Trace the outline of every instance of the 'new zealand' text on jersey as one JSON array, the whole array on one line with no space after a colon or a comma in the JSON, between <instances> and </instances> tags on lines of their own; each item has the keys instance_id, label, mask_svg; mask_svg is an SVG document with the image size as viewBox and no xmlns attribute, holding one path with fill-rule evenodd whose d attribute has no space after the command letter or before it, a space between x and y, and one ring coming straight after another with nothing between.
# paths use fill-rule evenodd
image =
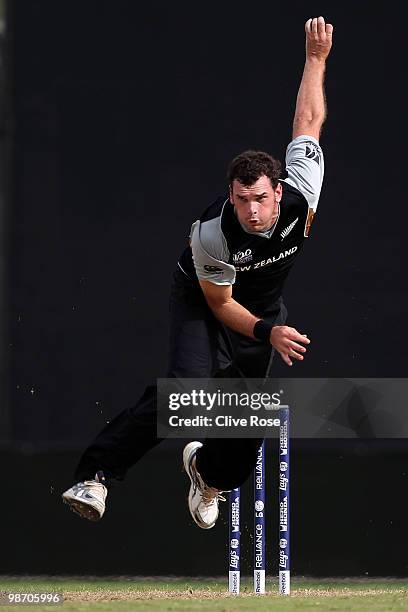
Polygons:
<instances>
[{"instance_id":1,"label":"'new zealand' text on jersey","mask_svg":"<svg viewBox=\"0 0 408 612\"><path fill-rule=\"evenodd\" d=\"M288 145L286 159L287 178L281 181L283 191L278 218L272 228L265 233L250 232L241 226L229 198L225 196L218 199L204 211L200 218L191 227L190 246L183 252L179 261L180 268L191 279L206 280L218 285L233 285L233 298L258 316L270 308L281 296L284 282L300 251L305 238L309 235L310 226L318 204L324 173L323 155L318 142L310 136L299 136Z\"/></svg>"}]
</instances>

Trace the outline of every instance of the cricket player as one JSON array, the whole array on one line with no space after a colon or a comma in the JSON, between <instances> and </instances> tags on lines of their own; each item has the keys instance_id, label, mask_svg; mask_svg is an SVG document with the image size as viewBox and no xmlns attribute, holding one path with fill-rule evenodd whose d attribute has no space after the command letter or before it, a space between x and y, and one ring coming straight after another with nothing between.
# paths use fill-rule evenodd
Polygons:
<instances>
[{"instance_id":1,"label":"cricket player","mask_svg":"<svg viewBox=\"0 0 408 612\"><path fill-rule=\"evenodd\" d=\"M284 283L309 234L321 191L324 172L324 160L319 138L326 115L324 80L326 61L331 49L333 28L322 16L306 21L306 59L296 102L292 138L287 148L285 178L281 178L281 163L266 152L249 150L237 155L228 167L228 192L214 201L192 225L189 244L180 257L173 281L170 302L170 341L168 377L193 378L220 376L231 378L264 378L268 376L275 350L289 367L304 358L311 341L304 332L286 325L287 312L282 299ZM63 493L63 501L81 516L96 521L104 515L109 487L123 479L128 469L161 440L157 436L156 386L148 386L135 406L122 411L99 434L83 454L75 473L76 484ZM212 439L188 442L183 451L184 466L190 481L188 504L192 519L203 529L213 528L218 517L218 503L224 492L242 485L254 468L261 439L241 439Z\"/></svg>"}]
</instances>

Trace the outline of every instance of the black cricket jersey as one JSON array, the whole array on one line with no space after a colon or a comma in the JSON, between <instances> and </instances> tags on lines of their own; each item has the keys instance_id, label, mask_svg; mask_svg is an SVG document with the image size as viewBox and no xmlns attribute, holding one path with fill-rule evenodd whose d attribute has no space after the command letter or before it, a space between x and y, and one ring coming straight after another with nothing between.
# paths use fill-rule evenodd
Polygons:
<instances>
[{"instance_id":1,"label":"black cricket jersey","mask_svg":"<svg viewBox=\"0 0 408 612\"><path fill-rule=\"evenodd\" d=\"M317 141L309 136L299 136L287 147L286 162L287 178L281 181L283 190L278 217L273 227L267 233L250 232L241 226L228 196L221 197L208 207L192 226L190 237L191 246L186 247L179 260L179 267L192 281L205 280L222 285L233 284L232 295L235 300L258 316L271 309L281 296L285 280L302 248L305 239L309 234L310 227L318 202L324 173L323 154Z\"/></svg>"}]
</instances>

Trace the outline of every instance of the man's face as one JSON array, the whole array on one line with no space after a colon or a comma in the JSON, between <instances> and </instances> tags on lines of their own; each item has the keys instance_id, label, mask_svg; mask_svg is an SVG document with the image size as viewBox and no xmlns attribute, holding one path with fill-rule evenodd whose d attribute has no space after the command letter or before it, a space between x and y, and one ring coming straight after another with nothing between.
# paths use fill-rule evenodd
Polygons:
<instances>
[{"instance_id":1,"label":"man's face","mask_svg":"<svg viewBox=\"0 0 408 612\"><path fill-rule=\"evenodd\" d=\"M241 224L250 231L261 232L269 230L276 220L279 210L279 202L282 196L282 187L280 183L274 190L268 176L263 175L254 183L250 186L245 186L235 179L230 190L230 201L234 205L236 214Z\"/></svg>"}]
</instances>

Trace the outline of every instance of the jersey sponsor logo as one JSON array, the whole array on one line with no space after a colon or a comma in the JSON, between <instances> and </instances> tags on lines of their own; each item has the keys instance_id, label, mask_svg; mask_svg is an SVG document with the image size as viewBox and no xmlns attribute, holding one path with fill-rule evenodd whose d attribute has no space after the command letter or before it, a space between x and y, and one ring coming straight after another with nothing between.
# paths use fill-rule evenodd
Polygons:
<instances>
[{"instance_id":1,"label":"jersey sponsor logo","mask_svg":"<svg viewBox=\"0 0 408 612\"><path fill-rule=\"evenodd\" d=\"M320 164L320 153L318 148L316 144L312 142L308 141L305 146L305 156L310 159L313 159L319 166Z\"/></svg>"},{"instance_id":2,"label":"jersey sponsor logo","mask_svg":"<svg viewBox=\"0 0 408 612\"><path fill-rule=\"evenodd\" d=\"M244 251L237 251L239 252L233 254L233 263L235 264L244 263L252 260L253 257L251 249L250 250L249 248Z\"/></svg>"},{"instance_id":3,"label":"jersey sponsor logo","mask_svg":"<svg viewBox=\"0 0 408 612\"><path fill-rule=\"evenodd\" d=\"M210 265L204 265L204 269L207 273L211 274L212 273L222 273L223 271L223 269L219 267Z\"/></svg>"},{"instance_id":4,"label":"jersey sponsor logo","mask_svg":"<svg viewBox=\"0 0 408 612\"><path fill-rule=\"evenodd\" d=\"M247 266L235 266L236 271L246 271L255 270L262 267L270 265L293 254L297 251L298 247L299 246L295 246L290 249L284 251L275 256L269 258L255 263Z\"/></svg>"},{"instance_id":5,"label":"jersey sponsor logo","mask_svg":"<svg viewBox=\"0 0 408 612\"><path fill-rule=\"evenodd\" d=\"M299 218L297 217L295 220L280 233L282 240L283 241L292 230L296 224Z\"/></svg>"}]
</instances>

